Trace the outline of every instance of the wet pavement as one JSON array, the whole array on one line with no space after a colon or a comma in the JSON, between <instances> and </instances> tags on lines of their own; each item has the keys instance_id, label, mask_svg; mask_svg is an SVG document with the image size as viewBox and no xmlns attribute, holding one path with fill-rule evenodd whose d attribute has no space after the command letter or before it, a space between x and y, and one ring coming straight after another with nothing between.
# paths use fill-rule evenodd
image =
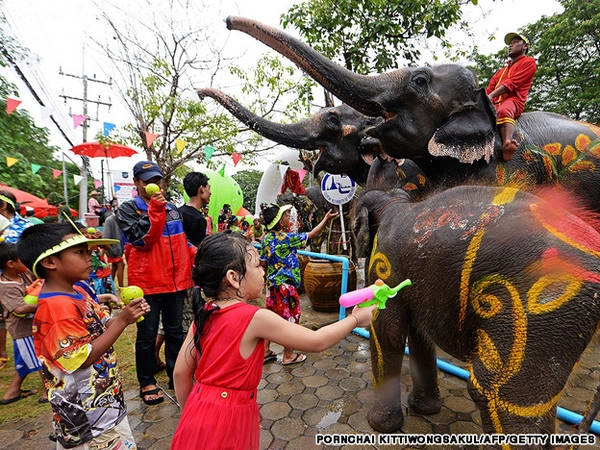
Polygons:
<instances>
[{"instance_id":1,"label":"wet pavement","mask_svg":"<svg viewBox=\"0 0 600 450\"><path fill-rule=\"evenodd\" d=\"M367 423L366 416L372 397L371 367L368 340L351 334L339 344L323 352L309 355L304 364L281 366L281 347L271 346L279 352L278 360L265 364L258 394L261 417L261 449L315 449L432 448L461 448L448 446L420 446L377 445L331 446L317 445L314 438L318 434L335 434L356 433L376 435ZM405 409L404 433L481 433L480 417L466 390L466 382L454 376L441 372L439 382L444 407L439 413L429 416L416 415ZM139 449L158 450L168 449L180 415L178 407L167 399L159 406L147 406L139 399L137 389L128 389L126 393L129 420ZM593 343L586 351L571 377L558 405L579 414L584 412L600 380L600 340L597 335ZM2 448L48 450L56 447L48 438L51 428L51 412L49 410L35 419L26 419L0 424L0 441ZM319 313L312 310L308 300L304 296L302 323L312 329L337 320L337 313ZM404 358L403 399L405 406L411 382L408 373L408 360ZM574 427L557 420L557 433L575 433ZM465 365L441 354L443 359L460 366ZM600 437L596 446L582 446L578 448L600 448ZM168 394L175 396L173 391L167 390Z\"/></svg>"}]
</instances>

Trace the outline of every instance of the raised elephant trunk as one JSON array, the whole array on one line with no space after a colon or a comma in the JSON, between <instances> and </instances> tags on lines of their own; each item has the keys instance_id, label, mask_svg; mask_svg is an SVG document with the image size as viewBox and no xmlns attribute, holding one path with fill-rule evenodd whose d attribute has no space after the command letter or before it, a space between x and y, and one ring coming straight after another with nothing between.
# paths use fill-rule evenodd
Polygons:
<instances>
[{"instance_id":1,"label":"raised elephant trunk","mask_svg":"<svg viewBox=\"0 0 600 450\"><path fill-rule=\"evenodd\" d=\"M326 89L344 102L366 115L373 116L385 116L383 106L377 101L378 97L390 91L393 87L392 78L387 74L372 76L365 76L357 74L331 61L321 54L302 42L276 29L256 21L246 18L230 16L226 19L227 29L241 31L262 42L289 59Z\"/></svg>"},{"instance_id":2,"label":"raised elephant trunk","mask_svg":"<svg viewBox=\"0 0 600 450\"><path fill-rule=\"evenodd\" d=\"M197 91L200 98L209 97L217 101L233 115L252 130L264 137L278 143L289 147L301 149L314 150L318 149L318 145L315 141L316 136L312 136L311 132L314 128L309 120L300 121L294 124L283 124L267 120L253 113L228 95L218 90L211 88L204 88Z\"/></svg>"}]
</instances>

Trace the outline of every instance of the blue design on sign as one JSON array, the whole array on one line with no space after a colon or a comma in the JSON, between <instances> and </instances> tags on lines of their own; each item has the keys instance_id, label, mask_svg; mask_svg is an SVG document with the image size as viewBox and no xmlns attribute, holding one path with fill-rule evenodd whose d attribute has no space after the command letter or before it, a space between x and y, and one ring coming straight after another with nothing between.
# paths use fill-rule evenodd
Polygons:
<instances>
[{"instance_id":1,"label":"blue design on sign","mask_svg":"<svg viewBox=\"0 0 600 450\"><path fill-rule=\"evenodd\" d=\"M337 205L341 205L350 201L353 197L356 191L356 181L345 175L327 173L323 178L321 182L321 190L324 197L330 203Z\"/></svg>"}]
</instances>

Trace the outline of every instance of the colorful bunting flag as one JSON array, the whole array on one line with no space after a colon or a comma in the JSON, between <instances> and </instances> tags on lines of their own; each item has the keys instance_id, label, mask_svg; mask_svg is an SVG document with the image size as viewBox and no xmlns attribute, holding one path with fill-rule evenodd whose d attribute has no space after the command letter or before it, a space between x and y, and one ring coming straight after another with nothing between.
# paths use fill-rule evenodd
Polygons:
<instances>
[{"instance_id":1,"label":"colorful bunting flag","mask_svg":"<svg viewBox=\"0 0 600 450\"><path fill-rule=\"evenodd\" d=\"M53 179L57 179L63 172L60 170L56 169L52 169L53 175Z\"/></svg>"},{"instance_id":2,"label":"colorful bunting flag","mask_svg":"<svg viewBox=\"0 0 600 450\"><path fill-rule=\"evenodd\" d=\"M145 136L146 142L147 147L150 147L159 136L160 135L148 132L145 132Z\"/></svg>"},{"instance_id":3,"label":"colorful bunting flag","mask_svg":"<svg viewBox=\"0 0 600 450\"><path fill-rule=\"evenodd\" d=\"M187 143L186 141L180 139L176 139L176 147L179 155L180 154L181 154L184 148L186 147Z\"/></svg>"},{"instance_id":4,"label":"colorful bunting flag","mask_svg":"<svg viewBox=\"0 0 600 450\"><path fill-rule=\"evenodd\" d=\"M116 126L114 123L104 122L103 123L103 134L104 136L108 136L110 133Z\"/></svg>"},{"instance_id":5,"label":"colorful bunting flag","mask_svg":"<svg viewBox=\"0 0 600 450\"><path fill-rule=\"evenodd\" d=\"M207 161L210 160L210 159L215 151L216 150L212 147L205 145L204 148L205 156Z\"/></svg>"},{"instance_id":6,"label":"colorful bunting flag","mask_svg":"<svg viewBox=\"0 0 600 450\"><path fill-rule=\"evenodd\" d=\"M223 165L219 170L218 172L220 176L225 177L225 165Z\"/></svg>"},{"instance_id":7,"label":"colorful bunting flag","mask_svg":"<svg viewBox=\"0 0 600 450\"><path fill-rule=\"evenodd\" d=\"M73 125L75 129L79 127L87 118L85 115L81 115L73 114L72 113Z\"/></svg>"},{"instance_id":8,"label":"colorful bunting flag","mask_svg":"<svg viewBox=\"0 0 600 450\"><path fill-rule=\"evenodd\" d=\"M242 155L239 153L236 152L232 153L232 158L234 163L234 167L237 166L237 165L242 158Z\"/></svg>"},{"instance_id":9,"label":"colorful bunting flag","mask_svg":"<svg viewBox=\"0 0 600 450\"><path fill-rule=\"evenodd\" d=\"M300 168L296 171L299 173L300 182L302 182L304 178L307 173L307 170L305 169Z\"/></svg>"},{"instance_id":10,"label":"colorful bunting flag","mask_svg":"<svg viewBox=\"0 0 600 450\"><path fill-rule=\"evenodd\" d=\"M12 166L18 162L18 159L6 156L6 161L7 167L11 167Z\"/></svg>"},{"instance_id":11,"label":"colorful bunting flag","mask_svg":"<svg viewBox=\"0 0 600 450\"><path fill-rule=\"evenodd\" d=\"M75 174L73 176L74 180L74 184L77 185L79 184L83 177Z\"/></svg>"},{"instance_id":12,"label":"colorful bunting flag","mask_svg":"<svg viewBox=\"0 0 600 450\"><path fill-rule=\"evenodd\" d=\"M94 179L93 182L95 189L97 189L104 184L103 183L103 182L99 180Z\"/></svg>"},{"instance_id":13,"label":"colorful bunting flag","mask_svg":"<svg viewBox=\"0 0 600 450\"><path fill-rule=\"evenodd\" d=\"M42 167L42 165L38 165L38 164L31 163L31 169L33 174L36 174Z\"/></svg>"},{"instance_id":14,"label":"colorful bunting flag","mask_svg":"<svg viewBox=\"0 0 600 450\"><path fill-rule=\"evenodd\" d=\"M6 100L6 110L7 114L11 114L22 102L22 101L11 97L7 97Z\"/></svg>"}]
</instances>

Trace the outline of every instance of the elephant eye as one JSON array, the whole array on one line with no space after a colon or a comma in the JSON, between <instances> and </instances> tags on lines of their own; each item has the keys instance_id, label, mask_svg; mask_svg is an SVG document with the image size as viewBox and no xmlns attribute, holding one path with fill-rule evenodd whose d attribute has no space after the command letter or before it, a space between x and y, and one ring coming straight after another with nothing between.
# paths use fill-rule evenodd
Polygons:
<instances>
[{"instance_id":1,"label":"elephant eye","mask_svg":"<svg viewBox=\"0 0 600 450\"><path fill-rule=\"evenodd\" d=\"M330 128L338 128L341 126L341 122L339 116L336 114L332 114L327 117L327 127Z\"/></svg>"},{"instance_id":2,"label":"elephant eye","mask_svg":"<svg viewBox=\"0 0 600 450\"><path fill-rule=\"evenodd\" d=\"M418 87L422 87L420 88L427 86L428 82L428 78L425 74L421 73L417 74L413 77L413 83Z\"/></svg>"}]
</instances>

